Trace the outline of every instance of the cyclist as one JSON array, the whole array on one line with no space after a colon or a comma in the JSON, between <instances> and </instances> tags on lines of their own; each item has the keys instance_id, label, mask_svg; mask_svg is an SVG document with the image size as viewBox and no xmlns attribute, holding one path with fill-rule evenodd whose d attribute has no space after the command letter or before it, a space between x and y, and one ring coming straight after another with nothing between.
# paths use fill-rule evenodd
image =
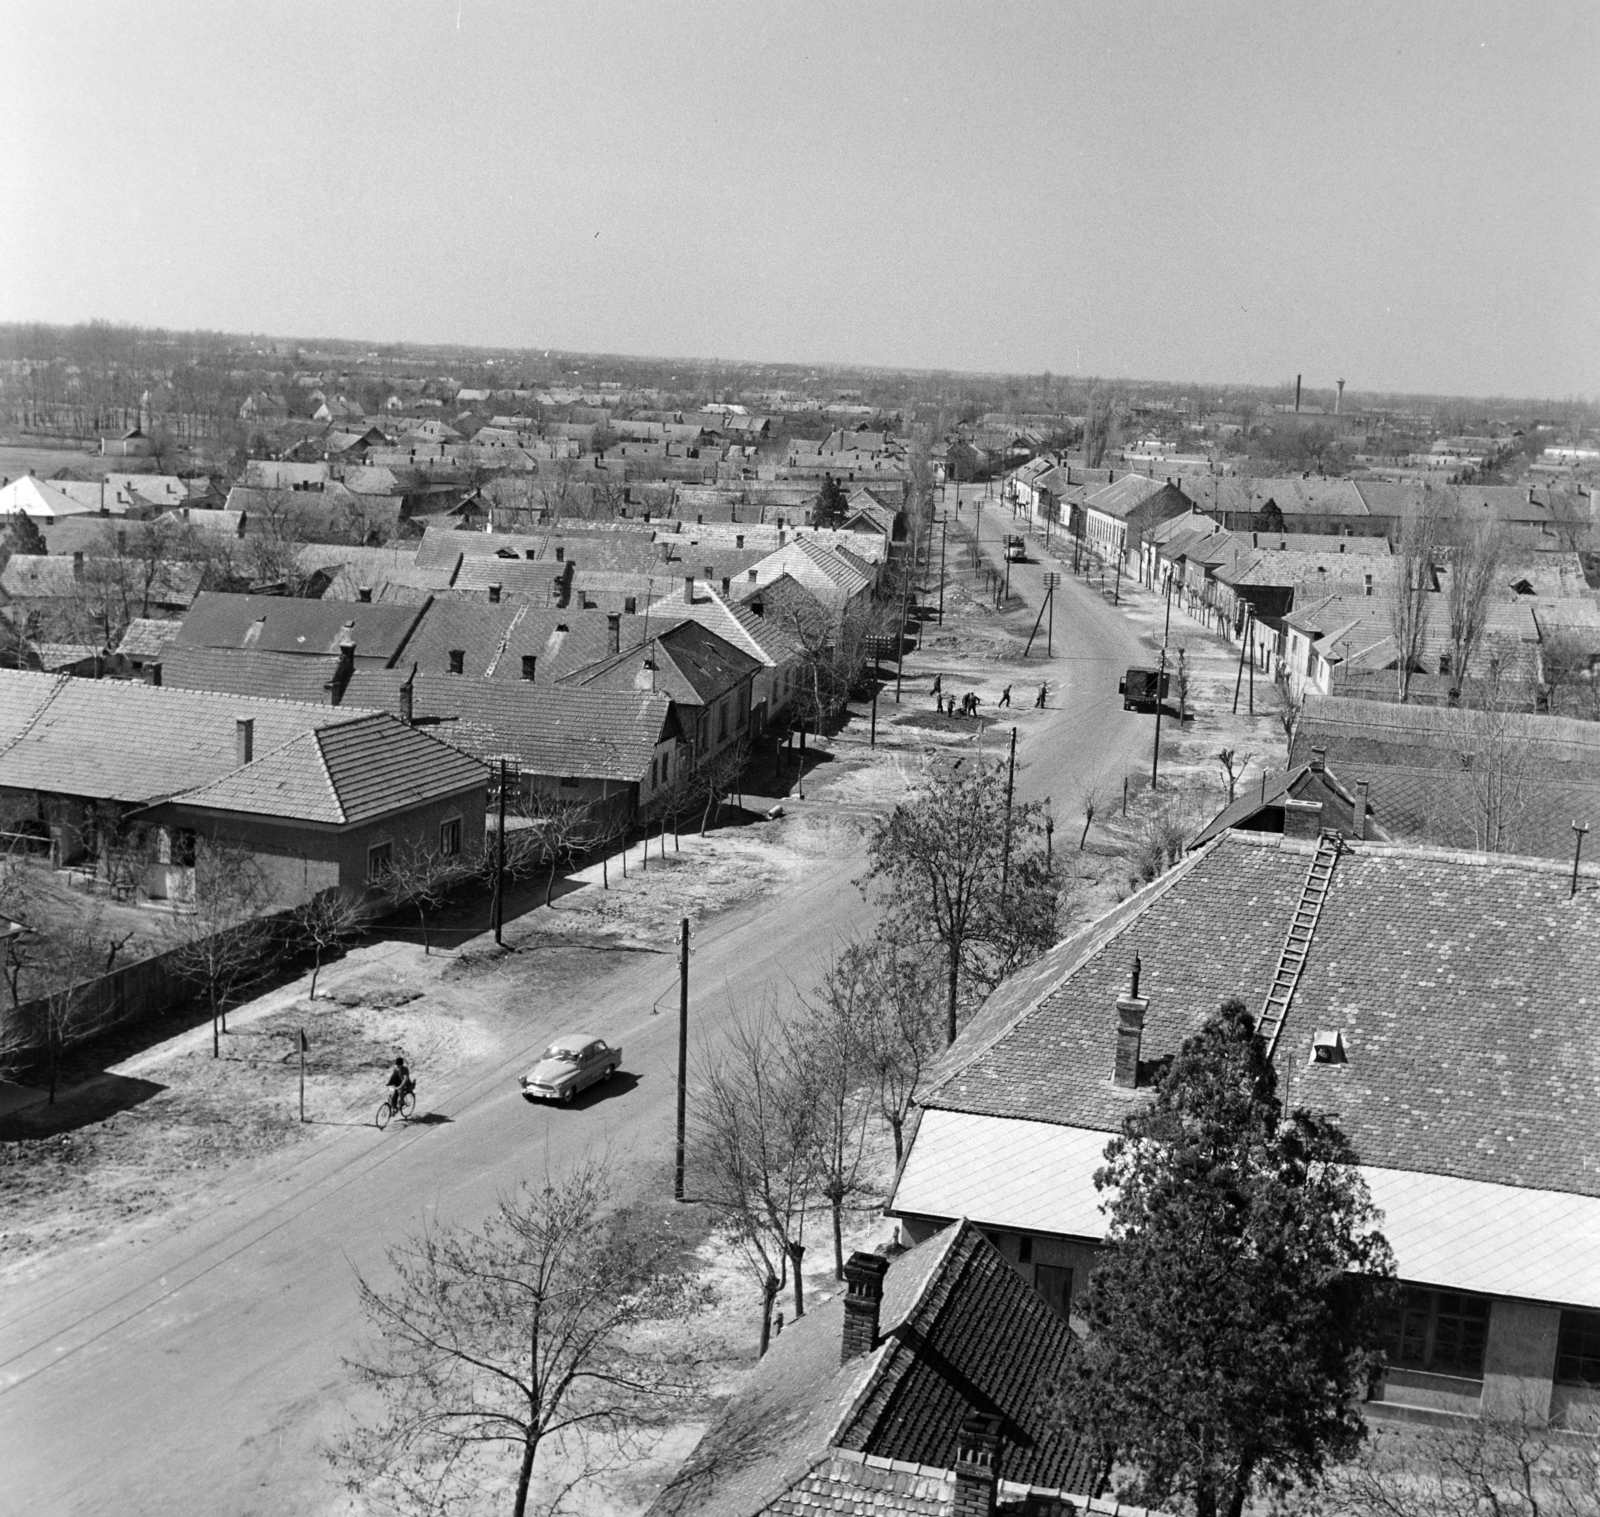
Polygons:
<instances>
[{"instance_id":1,"label":"cyclist","mask_svg":"<svg viewBox=\"0 0 1600 1517\"><path fill-rule=\"evenodd\" d=\"M405 1096L414 1092L415 1084L403 1055L397 1055L387 1081L390 1091L390 1104L393 1109L398 1111Z\"/></svg>"}]
</instances>

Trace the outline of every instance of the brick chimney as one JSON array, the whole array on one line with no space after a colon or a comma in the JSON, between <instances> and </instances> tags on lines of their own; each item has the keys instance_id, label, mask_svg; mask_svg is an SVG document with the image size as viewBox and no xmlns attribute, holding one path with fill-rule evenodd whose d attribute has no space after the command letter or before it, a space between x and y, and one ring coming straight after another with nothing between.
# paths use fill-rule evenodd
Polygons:
<instances>
[{"instance_id":1,"label":"brick chimney","mask_svg":"<svg viewBox=\"0 0 1600 1517\"><path fill-rule=\"evenodd\" d=\"M414 723L414 695L413 682L415 674L414 666L411 675L400 687L398 693L399 718L408 726Z\"/></svg>"},{"instance_id":2,"label":"brick chimney","mask_svg":"<svg viewBox=\"0 0 1600 1517\"><path fill-rule=\"evenodd\" d=\"M1142 963L1136 953L1127 989L1116 1000L1117 1019L1115 1057L1113 1079L1116 1085L1129 1089L1137 1087L1144 1018L1149 1004L1148 999L1138 996Z\"/></svg>"},{"instance_id":3,"label":"brick chimney","mask_svg":"<svg viewBox=\"0 0 1600 1517\"><path fill-rule=\"evenodd\" d=\"M1352 836L1360 841L1365 838L1369 784L1367 780L1357 780L1355 784L1356 796L1353 817Z\"/></svg>"},{"instance_id":4,"label":"brick chimney","mask_svg":"<svg viewBox=\"0 0 1600 1517\"><path fill-rule=\"evenodd\" d=\"M162 664L157 661L146 666L144 670L144 682L150 686L159 687L162 683Z\"/></svg>"},{"instance_id":5,"label":"brick chimney","mask_svg":"<svg viewBox=\"0 0 1600 1517\"><path fill-rule=\"evenodd\" d=\"M1325 772L1326 749L1321 747L1313 747L1311 751L1310 768L1313 773L1321 774Z\"/></svg>"},{"instance_id":6,"label":"brick chimney","mask_svg":"<svg viewBox=\"0 0 1600 1517\"><path fill-rule=\"evenodd\" d=\"M686 604L692 605L695 601L694 587L695 585L695 578L692 574L685 576L685 583L684 592Z\"/></svg>"},{"instance_id":7,"label":"brick chimney","mask_svg":"<svg viewBox=\"0 0 1600 1517\"><path fill-rule=\"evenodd\" d=\"M954 1491L950 1511L951 1517L992 1517L996 1510L997 1492L1000 1475L999 1466L1000 1419L996 1416L971 1412L962 1422L957 1439Z\"/></svg>"},{"instance_id":8,"label":"brick chimney","mask_svg":"<svg viewBox=\"0 0 1600 1517\"><path fill-rule=\"evenodd\" d=\"M841 1364L871 1351L877 1346L884 1277L888 1268L888 1260L880 1255L858 1251L853 1253L845 1266L846 1294L844 1304L844 1319L840 1358Z\"/></svg>"},{"instance_id":9,"label":"brick chimney","mask_svg":"<svg viewBox=\"0 0 1600 1517\"><path fill-rule=\"evenodd\" d=\"M537 655L525 654L521 656L521 678L525 681L534 682L536 678Z\"/></svg>"},{"instance_id":10,"label":"brick chimney","mask_svg":"<svg viewBox=\"0 0 1600 1517\"><path fill-rule=\"evenodd\" d=\"M1285 798L1284 803L1284 836L1305 839L1317 839L1321 834L1323 806L1321 802Z\"/></svg>"},{"instance_id":11,"label":"brick chimney","mask_svg":"<svg viewBox=\"0 0 1600 1517\"><path fill-rule=\"evenodd\" d=\"M609 654L617 654L620 650L620 629L621 613L607 613L607 649Z\"/></svg>"},{"instance_id":12,"label":"brick chimney","mask_svg":"<svg viewBox=\"0 0 1600 1517\"><path fill-rule=\"evenodd\" d=\"M253 761L254 719L236 719L236 763L241 766Z\"/></svg>"}]
</instances>

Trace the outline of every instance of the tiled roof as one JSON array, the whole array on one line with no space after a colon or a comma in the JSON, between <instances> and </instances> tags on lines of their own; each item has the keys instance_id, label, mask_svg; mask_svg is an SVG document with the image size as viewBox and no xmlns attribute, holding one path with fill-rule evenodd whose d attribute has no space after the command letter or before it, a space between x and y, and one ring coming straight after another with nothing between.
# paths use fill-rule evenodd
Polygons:
<instances>
[{"instance_id":1,"label":"tiled roof","mask_svg":"<svg viewBox=\"0 0 1600 1517\"><path fill-rule=\"evenodd\" d=\"M145 660L158 659L176 636L181 626L180 621L151 618L134 618L129 623L116 650L118 654L131 658Z\"/></svg>"},{"instance_id":2,"label":"tiled roof","mask_svg":"<svg viewBox=\"0 0 1600 1517\"><path fill-rule=\"evenodd\" d=\"M484 764L431 735L387 715L374 713L330 722L297 737L209 784L173 796L174 801L193 807L339 825L364 823L488 784Z\"/></svg>"},{"instance_id":3,"label":"tiled roof","mask_svg":"<svg viewBox=\"0 0 1600 1517\"><path fill-rule=\"evenodd\" d=\"M667 694L680 704L706 705L722 697L763 667L761 661L696 623L684 621L650 637L650 642L630 647L564 677L566 682L583 687L618 689L653 688ZM646 668L646 659L654 659L655 670Z\"/></svg>"},{"instance_id":4,"label":"tiled roof","mask_svg":"<svg viewBox=\"0 0 1600 1517\"><path fill-rule=\"evenodd\" d=\"M70 556L13 554L0 570L0 589L13 600L72 599L83 593L102 598L118 590L123 582L116 559L88 557L80 570ZM204 570L196 564L172 562L157 565L149 590L149 599L157 605L187 607L196 595ZM126 598L131 603L141 603L146 591L137 572L126 574Z\"/></svg>"},{"instance_id":5,"label":"tiled roof","mask_svg":"<svg viewBox=\"0 0 1600 1517\"><path fill-rule=\"evenodd\" d=\"M558 684L508 683L418 674L413 685L413 719L455 746L485 759L515 756L523 773L637 782L650 770L658 744L673 733L671 701L667 695L648 691L589 689ZM351 684L368 700L376 693L360 673ZM379 671L372 679L392 680L395 671Z\"/></svg>"},{"instance_id":6,"label":"tiled roof","mask_svg":"<svg viewBox=\"0 0 1600 1517\"><path fill-rule=\"evenodd\" d=\"M311 656L246 649L186 647L168 646L161 657L161 684L167 688L221 692L311 703L331 704L331 686L340 661L336 655Z\"/></svg>"},{"instance_id":7,"label":"tiled roof","mask_svg":"<svg viewBox=\"0 0 1600 1517\"><path fill-rule=\"evenodd\" d=\"M124 681L78 679L0 670L0 787L129 802L145 802L208 782L237 768L236 725L240 719L254 720L254 751L262 755L331 720L328 706L154 686ZM340 718L370 713L340 711Z\"/></svg>"},{"instance_id":8,"label":"tiled roof","mask_svg":"<svg viewBox=\"0 0 1600 1517\"><path fill-rule=\"evenodd\" d=\"M1044 1383L1062 1367L1071 1332L976 1228L960 1222L892 1261L885 1277L877 1348L839 1364L844 1314L842 1294L817 1304L783 1333L651 1508L649 1517L750 1517L770 1511L832 1510L916 1513L925 1507L895 1504L898 1496L926 1497L930 1487L916 1482L862 1482L854 1505L834 1508L804 1497L839 1493L847 1477L818 1475L843 1451L909 1475L908 1465L951 1469L959 1425L971 1409L1002 1416L1006 1442L1002 1469L1010 1479L1086 1490L1096 1473L1077 1441L1054 1425L1042 1398Z\"/></svg>"},{"instance_id":9,"label":"tiled roof","mask_svg":"<svg viewBox=\"0 0 1600 1517\"><path fill-rule=\"evenodd\" d=\"M1336 1111L1365 1163L1490 1183L1600 1195L1600 1021L1591 952L1600 930L1599 872L1585 865L1585 888L1569 901L1566 869L1544 861L1350 843L1337 867L1279 1047L1292 1102ZM1227 996L1261 1007L1310 864L1311 844L1274 835L1230 832L1215 840L994 995L948 1052L924 1103L930 1107L1112 1131L1141 1095L1111 1084L1118 998L1136 951L1144 962L1140 993L1149 997L1142 1056L1153 1061L1173 1052ZM1310 1038L1317 1028L1342 1029L1351 1056L1345 1065L1309 1065Z\"/></svg>"},{"instance_id":10,"label":"tiled roof","mask_svg":"<svg viewBox=\"0 0 1600 1517\"><path fill-rule=\"evenodd\" d=\"M774 667L796 657L801 651L801 643L776 623L756 614L746 606L729 603L715 589L698 589L693 605L686 603L681 589L651 605L651 621L664 629L679 620L694 621L770 667Z\"/></svg>"},{"instance_id":11,"label":"tiled roof","mask_svg":"<svg viewBox=\"0 0 1600 1517\"><path fill-rule=\"evenodd\" d=\"M390 663L422 614L423 606L334 601L316 601L297 598L202 592L186 616L177 642L184 647L245 648L297 654L336 654L342 642L353 637L358 663Z\"/></svg>"}]
</instances>

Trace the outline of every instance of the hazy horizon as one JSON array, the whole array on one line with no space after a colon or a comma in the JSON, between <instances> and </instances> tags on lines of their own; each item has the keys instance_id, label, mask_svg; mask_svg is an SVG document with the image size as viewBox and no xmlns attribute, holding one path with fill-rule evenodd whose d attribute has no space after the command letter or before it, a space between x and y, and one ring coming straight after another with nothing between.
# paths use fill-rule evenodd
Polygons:
<instances>
[{"instance_id":1,"label":"hazy horizon","mask_svg":"<svg viewBox=\"0 0 1600 1517\"><path fill-rule=\"evenodd\" d=\"M1481 4L1352 5L1329 17L1248 5L845 5L545 7L474 3L276 7L259 13L172 2L114 9L13 0L0 9L14 80L0 179L12 215L0 249L0 319L218 330L287 340L535 349L673 362L1125 379L1133 382L1307 389L1497 399L1600 395L1600 169L1587 87L1600 56L1600 6L1535 4L1515 16Z\"/></svg>"}]
</instances>

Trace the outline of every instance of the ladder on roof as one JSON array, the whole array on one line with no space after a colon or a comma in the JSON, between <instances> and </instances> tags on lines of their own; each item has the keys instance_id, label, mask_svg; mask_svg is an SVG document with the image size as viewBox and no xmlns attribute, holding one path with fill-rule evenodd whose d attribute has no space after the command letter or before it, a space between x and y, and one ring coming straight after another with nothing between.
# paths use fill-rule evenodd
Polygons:
<instances>
[{"instance_id":1,"label":"ladder on roof","mask_svg":"<svg viewBox=\"0 0 1600 1517\"><path fill-rule=\"evenodd\" d=\"M1256 1030L1265 1043L1267 1059L1271 1059L1306 961L1310 946L1341 850L1341 837L1337 830L1324 830L1321 834L1280 957Z\"/></svg>"}]
</instances>

